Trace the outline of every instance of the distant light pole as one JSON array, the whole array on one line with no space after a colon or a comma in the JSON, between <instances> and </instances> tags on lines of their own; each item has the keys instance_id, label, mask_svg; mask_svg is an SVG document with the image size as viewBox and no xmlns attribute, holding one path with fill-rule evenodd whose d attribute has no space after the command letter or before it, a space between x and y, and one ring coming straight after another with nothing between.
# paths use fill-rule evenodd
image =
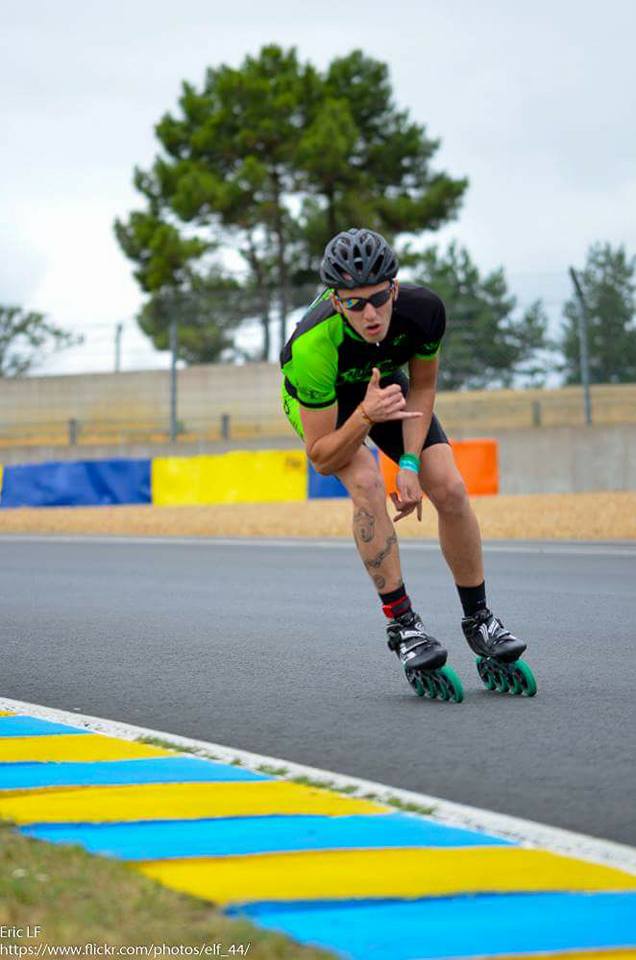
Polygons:
<instances>
[{"instance_id":1,"label":"distant light pole","mask_svg":"<svg viewBox=\"0 0 636 960\"><path fill-rule=\"evenodd\" d=\"M171 355L170 408L170 438L173 443L177 438L177 365L178 335L177 322L174 318L170 323L169 334L169 339Z\"/></svg>"},{"instance_id":2,"label":"distant light pole","mask_svg":"<svg viewBox=\"0 0 636 960\"><path fill-rule=\"evenodd\" d=\"M123 328L123 323L117 323L115 331L115 372L120 372L121 368L121 344Z\"/></svg>"},{"instance_id":3,"label":"distant light pole","mask_svg":"<svg viewBox=\"0 0 636 960\"><path fill-rule=\"evenodd\" d=\"M588 340L589 310L577 274L574 268L570 266L569 271L580 304L579 325L580 358L581 376L584 394L585 421L587 425L592 425L592 416L590 386L589 350Z\"/></svg>"}]
</instances>

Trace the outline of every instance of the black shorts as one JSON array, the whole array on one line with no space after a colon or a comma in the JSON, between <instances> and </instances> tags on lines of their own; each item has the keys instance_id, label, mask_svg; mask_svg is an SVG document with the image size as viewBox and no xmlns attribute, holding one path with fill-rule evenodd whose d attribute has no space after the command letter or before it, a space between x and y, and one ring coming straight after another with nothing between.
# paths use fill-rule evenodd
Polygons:
<instances>
[{"instance_id":1,"label":"black shorts","mask_svg":"<svg viewBox=\"0 0 636 960\"><path fill-rule=\"evenodd\" d=\"M378 447L392 460L397 463L404 452L402 425L403 420L393 420L374 424L368 435ZM337 427L341 426L350 416L366 395L367 384L355 384L340 388L337 392L338 412ZM297 400L289 395L283 382L283 407L291 424L302 439L303 436ZM421 449L440 443L449 443L448 439L437 417L433 414L430 427ZM405 397L408 393L409 383L407 376L402 372L398 372L380 380L380 386L384 388L395 383L399 384ZM412 451L418 453L422 451Z\"/></svg>"}]
</instances>

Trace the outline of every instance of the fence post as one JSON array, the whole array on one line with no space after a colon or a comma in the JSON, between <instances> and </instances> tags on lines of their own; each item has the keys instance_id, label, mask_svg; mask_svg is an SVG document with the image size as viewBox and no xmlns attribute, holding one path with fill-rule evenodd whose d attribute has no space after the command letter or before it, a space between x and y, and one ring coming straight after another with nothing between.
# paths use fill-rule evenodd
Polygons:
<instances>
[{"instance_id":1,"label":"fence post","mask_svg":"<svg viewBox=\"0 0 636 960\"><path fill-rule=\"evenodd\" d=\"M174 318L170 323L169 334L169 343L171 354L170 383L170 438L171 442L175 442L178 434L177 411L177 365L178 337L177 322Z\"/></svg>"},{"instance_id":2,"label":"fence post","mask_svg":"<svg viewBox=\"0 0 636 960\"><path fill-rule=\"evenodd\" d=\"M588 305L582 290L578 276L574 268L570 267L569 272L580 304L579 325L580 358L581 376L584 399L584 413L586 425L592 425L592 414L590 390L590 374L588 337L589 317Z\"/></svg>"},{"instance_id":3,"label":"fence post","mask_svg":"<svg viewBox=\"0 0 636 960\"><path fill-rule=\"evenodd\" d=\"M230 438L230 415L224 412L221 416L221 436L224 441L228 441Z\"/></svg>"},{"instance_id":4,"label":"fence post","mask_svg":"<svg viewBox=\"0 0 636 960\"><path fill-rule=\"evenodd\" d=\"M79 424L78 419L72 418L68 420L68 439L69 445L73 446L77 444L78 437L79 431Z\"/></svg>"},{"instance_id":5,"label":"fence post","mask_svg":"<svg viewBox=\"0 0 636 960\"><path fill-rule=\"evenodd\" d=\"M540 427L542 424L542 411L541 404L539 400L533 400L532 403L532 422L534 427Z\"/></svg>"}]
</instances>

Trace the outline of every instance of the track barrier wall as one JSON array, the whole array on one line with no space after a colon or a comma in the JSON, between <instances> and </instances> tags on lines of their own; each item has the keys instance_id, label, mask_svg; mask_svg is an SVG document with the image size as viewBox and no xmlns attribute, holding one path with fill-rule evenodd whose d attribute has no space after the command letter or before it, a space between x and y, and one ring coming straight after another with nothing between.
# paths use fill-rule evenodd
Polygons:
<instances>
[{"instance_id":1,"label":"track barrier wall","mask_svg":"<svg viewBox=\"0 0 636 960\"><path fill-rule=\"evenodd\" d=\"M284 502L348 496L338 478L317 473L302 450L259 450L197 456L50 462L0 467L0 508L50 506L89 506L133 504L178 505ZM477 495L498 493L497 442L487 439L453 442L452 447L456 462L470 493ZM380 453L380 463L387 491L395 489L396 465Z\"/></svg>"}]
</instances>

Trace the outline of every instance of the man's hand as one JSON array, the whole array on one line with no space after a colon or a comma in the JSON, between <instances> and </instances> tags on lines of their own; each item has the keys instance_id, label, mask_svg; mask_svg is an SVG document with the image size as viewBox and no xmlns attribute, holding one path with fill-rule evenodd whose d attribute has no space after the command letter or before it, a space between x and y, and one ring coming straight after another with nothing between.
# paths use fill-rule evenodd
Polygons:
<instances>
[{"instance_id":1,"label":"man's hand","mask_svg":"<svg viewBox=\"0 0 636 960\"><path fill-rule=\"evenodd\" d=\"M406 401L399 384L392 384L385 388L380 388L380 372L378 368L373 368L372 373L362 405L363 412L371 420L375 422L382 422L392 420L403 420L422 416L421 412L405 411Z\"/></svg>"},{"instance_id":2,"label":"man's hand","mask_svg":"<svg viewBox=\"0 0 636 960\"><path fill-rule=\"evenodd\" d=\"M390 494L393 503L398 512L392 519L396 522L416 510L418 522L422 520L422 501L423 495L418 474L411 470L399 470L397 477L397 484L398 492Z\"/></svg>"}]
</instances>

